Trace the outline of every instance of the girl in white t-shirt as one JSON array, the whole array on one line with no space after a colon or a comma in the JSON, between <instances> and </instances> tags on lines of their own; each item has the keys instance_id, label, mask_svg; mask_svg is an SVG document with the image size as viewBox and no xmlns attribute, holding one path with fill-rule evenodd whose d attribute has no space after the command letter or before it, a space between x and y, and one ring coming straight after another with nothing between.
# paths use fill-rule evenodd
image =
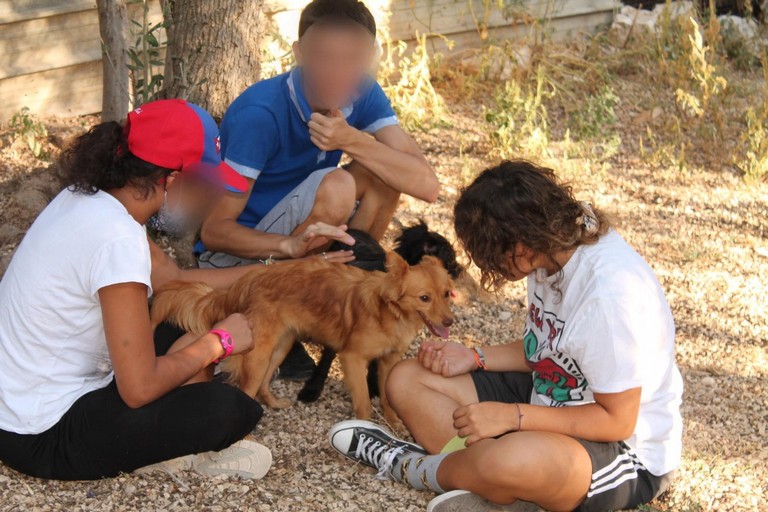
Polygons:
<instances>
[{"instance_id":1,"label":"girl in white t-shirt","mask_svg":"<svg viewBox=\"0 0 768 512\"><path fill-rule=\"evenodd\" d=\"M158 463L165 469L191 468L207 474L236 474L248 478L260 478L270 469L270 450L243 436L250 434L263 413L259 404L234 387L213 382L213 363L229 355L248 351L252 345L251 326L242 314L231 315L204 336L185 334L164 324L152 333L147 297L170 280L202 281L219 288L226 287L250 269L181 270L147 236L145 223L167 232L182 232L207 211L224 186L234 193L246 193L250 184L220 159L217 126L208 112L182 100L163 100L145 104L130 113L124 125L112 121L95 126L71 145L60 164L68 186L44 209L25 236L0 283L0 462L35 477L74 480L108 477ZM296 240L302 244L329 238L352 241L341 228L319 225L307 230L315 240ZM349 254L327 254L329 260L348 261Z\"/></svg>"},{"instance_id":2,"label":"girl in white t-shirt","mask_svg":"<svg viewBox=\"0 0 768 512\"><path fill-rule=\"evenodd\" d=\"M528 308L523 338L508 344L472 349L453 342L424 341L417 359L401 362L390 375L386 386L390 402L420 446L396 439L384 429L370 422L350 421L335 425L328 436L332 445L345 456L378 468L380 475L443 494L431 501L428 511L490 510L489 502L508 505L522 499L550 510L604 511L631 508L650 501L663 492L680 461L682 422L679 409L683 387L674 352L674 321L660 285L647 263L612 229L601 211L575 199L569 186L562 184L552 171L524 161L505 162L482 173L460 196L455 208L455 232L475 264L481 269L483 285L492 288L509 281L527 279ZM528 510L518 503L509 510Z\"/></svg>"}]
</instances>

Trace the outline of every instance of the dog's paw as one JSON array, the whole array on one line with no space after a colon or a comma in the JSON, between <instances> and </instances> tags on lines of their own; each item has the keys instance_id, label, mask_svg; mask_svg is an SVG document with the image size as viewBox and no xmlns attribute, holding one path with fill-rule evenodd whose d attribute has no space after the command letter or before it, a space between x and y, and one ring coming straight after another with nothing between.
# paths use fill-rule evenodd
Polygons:
<instances>
[{"instance_id":1,"label":"dog's paw","mask_svg":"<svg viewBox=\"0 0 768 512\"><path fill-rule=\"evenodd\" d=\"M306 385L299 393L297 397L299 401L306 403L316 402L320 397L322 392L322 388L311 387Z\"/></svg>"},{"instance_id":2,"label":"dog's paw","mask_svg":"<svg viewBox=\"0 0 768 512\"><path fill-rule=\"evenodd\" d=\"M278 409L284 409L290 407L292 404L292 400L288 398L275 398L270 405L271 408Z\"/></svg>"}]
</instances>

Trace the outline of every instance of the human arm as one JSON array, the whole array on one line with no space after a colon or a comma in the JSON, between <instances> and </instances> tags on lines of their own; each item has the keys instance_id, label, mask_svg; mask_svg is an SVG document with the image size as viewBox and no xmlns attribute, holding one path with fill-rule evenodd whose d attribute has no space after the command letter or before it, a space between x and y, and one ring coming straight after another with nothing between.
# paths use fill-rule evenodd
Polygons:
<instances>
[{"instance_id":1,"label":"human arm","mask_svg":"<svg viewBox=\"0 0 768 512\"><path fill-rule=\"evenodd\" d=\"M224 354L219 336L209 333L202 336L182 349L167 355L156 357L147 301L147 286L136 282L125 282L102 287L98 291L107 343L119 393L124 402L131 408L137 408L153 401L180 386ZM233 354L249 351L253 344L250 324L242 314L233 314L213 327L229 331L234 343Z\"/></svg>"},{"instance_id":2,"label":"human arm","mask_svg":"<svg viewBox=\"0 0 768 512\"><path fill-rule=\"evenodd\" d=\"M434 171L411 136L398 125L390 125L377 130L372 136L349 125L341 112L334 110L331 116L325 116L319 113L313 113L309 122L311 140L317 147L325 151L342 150L389 186L400 192L428 202L435 202L439 196L440 184Z\"/></svg>"},{"instance_id":3,"label":"human arm","mask_svg":"<svg viewBox=\"0 0 768 512\"><path fill-rule=\"evenodd\" d=\"M477 369L477 364L473 350L461 344L447 341L436 341L428 340L421 343L418 355L418 359L424 367L429 369L433 372L448 377L467 373ZM506 371L531 372L530 368L526 364L522 341L516 341L508 344L493 346L487 346L482 348L486 361L486 371Z\"/></svg>"},{"instance_id":4,"label":"human arm","mask_svg":"<svg viewBox=\"0 0 768 512\"><path fill-rule=\"evenodd\" d=\"M201 239L209 250L221 252L248 259L285 258L299 258L316 248L324 245L331 241L337 240L352 246L355 242L346 232L346 226L333 226L320 222L312 224L300 233L289 236L262 232L240 224L237 220L244 210L253 187L254 179L246 178L250 186L245 194L225 194L220 198L203 223L201 231Z\"/></svg>"},{"instance_id":5,"label":"human arm","mask_svg":"<svg viewBox=\"0 0 768 512\"><path fill-rule=\"evenodd\" d=\"M149 239L150 252L152 264L151 279L153 290L159 290L168 282L178 280L190 282L203 282L216 289L224 289L228 288L241 277L253 269L248 265L226 268L204 269L180 269L174 260L157 246L153 240ZM339 263L346 263L355 259L352 251L334 251L326 254L325 259L330 262Z\"/></svg>"},{"instance_id":6,"label":"human arm","mask_svg":"<svg viewBox=\"0 0 768 512\"><path fill-rule=\"evenodd\" d=\"M569 335L570 355L577 364L594 397L595 402L563 407L553 407L525 404L480 403L457 409L454 414L454 425L462 435L468 435L475 441L518 429L522 423L522 430L554 432L592 441L603 442L626 440L632 435L636 426L641 401L643 374L647 372L648 364L657 364L644 356L644 343L653 334L646 326L654 324L646 316L642 306L606 297L583 304L578 321L573 324Z\"/></svg>"},{"instance_id":7,"label":"human arm","mask_svg":"<svg viewBox=\"0 0 768 512\"><path fill-rule=\"evenodd\" d=\"M460 437L467 437L467 445L488 438L519 430L549 432L567 435L575 438L598 442L609 442L626 440L631 436L635 428L639 411L641 388L637 387L622 392L605 394L594 393L595 402L579 406L561 407L551 407L527 404L510 404L498 402L484 402L472 404L458 408L454 413L454 425Z\"/></svg>"}]
</instances>

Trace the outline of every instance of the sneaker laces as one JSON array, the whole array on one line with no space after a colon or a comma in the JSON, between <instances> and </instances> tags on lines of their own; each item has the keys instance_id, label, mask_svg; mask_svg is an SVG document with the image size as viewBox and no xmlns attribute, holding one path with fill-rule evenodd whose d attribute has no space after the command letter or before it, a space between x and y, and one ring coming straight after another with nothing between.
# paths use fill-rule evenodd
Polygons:
<instances>
[{"instance_id":1,"label":"sneaker laces","mask_svg":"<svg viewBox=\"0 0 768 512\"><path fill-rule=\"evenodd\" d=\"M384 444L373 437L360 434L355 457L372 465L378 469L376 479L387 480L391 478L389 472L398 454L402 454L406 446L392 446L388 444Z\"/></svg>"}]
</instances>

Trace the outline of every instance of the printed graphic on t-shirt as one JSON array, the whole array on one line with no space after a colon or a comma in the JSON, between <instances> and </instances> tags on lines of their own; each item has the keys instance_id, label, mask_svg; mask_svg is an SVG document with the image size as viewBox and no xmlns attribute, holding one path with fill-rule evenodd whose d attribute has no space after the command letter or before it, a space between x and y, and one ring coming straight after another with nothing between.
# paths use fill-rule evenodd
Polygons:
<instances>
[{"instance_id":1,"label":"printed graphic on t-shirt","mask_svg":"<svg viewBox=\"0 0 768 512\"><path fill-rule=\"evenodd\" d=\"M562 353L560 346L562 334L566 323L557 317L555 313L544 310L542 299L534 293L534 300L530 304L528 317L526 321L526 331L523 341L528 366L533 370L534 390L548 406L564 406L568 402L576 402L584 400L584 393L588 384L577 363L571 358Z\"/></svg>"}]
</instances>

